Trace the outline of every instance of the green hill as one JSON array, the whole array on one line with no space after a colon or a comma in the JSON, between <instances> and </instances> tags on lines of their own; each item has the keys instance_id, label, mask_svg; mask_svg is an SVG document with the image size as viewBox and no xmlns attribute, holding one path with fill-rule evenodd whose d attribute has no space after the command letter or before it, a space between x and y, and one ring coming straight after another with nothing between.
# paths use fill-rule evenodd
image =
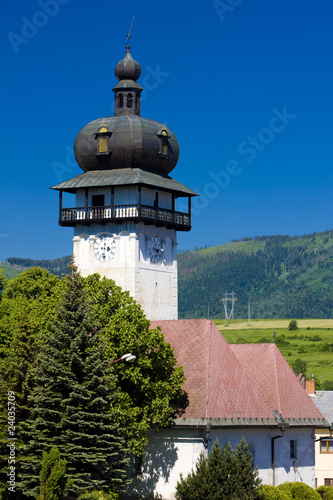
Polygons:
<instances>
[{"instance_id":1,"label":"green hill","mask_svg":"<svg viewBox=\"0 0 333 500\"><path fill-rule=\"evenodd\" d=\"M13 257L7 258L5 262L0 264L0 268L4 268L4 274L7 278L11 278L17 276L21 272L29 268L34 267L40 267L48 270L52 274L59 276L68 273L68 266L71 261L71 256L66 256L66 257L54 259L55 260L38 260L21 258Z\"/></svg>"},{"instance_id":2,"label":"green hill","mask_svg":"<svg viewBox=\"0 0 333 500\"><path fill-rule=\"evenodd\" d=\"M333 230L299 237L279 236L266 236L247 238L218 246L181 252L178 257L179 302L179 318L215 317L224 318L223 298L225 293L234 291L237 298L235 306L235 318L247 318L249 297L251 301L251 317L259 319L264 318L333 318ZM51 260L35 260L10 257L3 263L5 277L10 277L30 267L39 266L59 276L66 273L71 256Z\"/></svg>"},{"instance_id":3,"label":"green hill","mask_svg":"<svg viewBox=\"0 0 333 500\"><path fill-rule=\"evenodd\" d=\"M251 316L257 318L333 318L333 230L320 233L300 237L278 236L266 236L244 239L219 246L180 253L178 258L179 294L179 317L185 318L207 317L208 311L211 317L224 318L224 313L222 299L225 293L234 291L238 300L235 305L235 318L246 318L248 314L248 301L251 300Z\"/></svg>"}]
</instances>

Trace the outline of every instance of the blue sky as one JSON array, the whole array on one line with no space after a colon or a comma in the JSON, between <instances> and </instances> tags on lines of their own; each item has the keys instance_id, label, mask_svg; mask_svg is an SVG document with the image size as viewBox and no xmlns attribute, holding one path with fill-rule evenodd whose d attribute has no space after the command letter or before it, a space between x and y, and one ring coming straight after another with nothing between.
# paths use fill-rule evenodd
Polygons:
<instances>
[{"instance_id":1,"label":"blue sky","mask_svg":"<svg viewBox=\"0 0 333 500\"><path fill-rule=\"evenodd\" d=\"M73 160L72 149L75 136L84 125L96 118L113 114L114 66L125 54L126 35L133 15L135 16L130 50L143 69L139 82L145 87L141 115L166 123L179 139L181 153L179 162L171 175L202 195L193 204L193 230L189 233L179 233L179 249L191 249L209 244L214 245L242 237L269 234L300 235L332 229L333 47L333 2L329 0L288 0L143 1L109 2L98 0L0 0L0 55L2 64L1 170L0 262L11 256L37 258L54 258L71 254L73 229L58 227L58 193L47 188L82 172Z\"/></svg>"}]
</instances>

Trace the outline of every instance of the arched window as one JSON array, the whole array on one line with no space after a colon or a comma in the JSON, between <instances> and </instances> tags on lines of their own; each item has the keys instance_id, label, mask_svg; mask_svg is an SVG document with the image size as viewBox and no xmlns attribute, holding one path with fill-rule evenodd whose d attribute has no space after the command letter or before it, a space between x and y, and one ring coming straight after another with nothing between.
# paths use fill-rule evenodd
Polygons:
<instances>
[{"instance_id":1,"label":"arched window","mask_svg":"<svg viewBox=\"0 0 333 500\"><path fill-rule=\"evenodd\" d=\"M128 108L132 108L133 101L133 97L131 93L127 94L127 106Z\"/></svg>"},{"instance_id":2,"label":"arched window","mask_svg":"<svg viewBox=\"0 0 333 500\"><path fill-rule=\"evenodd\" d=\"M119 94L119 108L123 108L123 94Z\"/></svg>"}]
</instances>

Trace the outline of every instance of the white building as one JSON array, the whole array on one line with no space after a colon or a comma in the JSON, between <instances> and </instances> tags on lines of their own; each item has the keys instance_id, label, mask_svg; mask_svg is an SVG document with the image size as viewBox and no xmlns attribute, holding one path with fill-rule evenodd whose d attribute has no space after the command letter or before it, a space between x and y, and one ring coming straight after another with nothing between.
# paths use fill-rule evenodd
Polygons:
<instances>
[{"instance_id":1,"label":"white building","mask_svg":"<svg viewBox=\"0 0 333 500\"><path fill-rule=\"evenodd\" d=\"M187 475L194 467L201 452L208 453L217 437L221 446L229 441L234 448L244 435L264 484L277 485L287 481L301 481L315 488L315 428L326 429L328 424L301 385L275 344L254 344L228 345L212 321L204 320L153 321L152 328L160 324L166 340L174 347L179 364L183 366L186 378L184 389L187 394L187 401L170 428L151 435L142 466L142 473L136 476L130 493L148 495L154 492L169 500L174 499L175 488L180 474Z\"/></svg>"}]
</instances>

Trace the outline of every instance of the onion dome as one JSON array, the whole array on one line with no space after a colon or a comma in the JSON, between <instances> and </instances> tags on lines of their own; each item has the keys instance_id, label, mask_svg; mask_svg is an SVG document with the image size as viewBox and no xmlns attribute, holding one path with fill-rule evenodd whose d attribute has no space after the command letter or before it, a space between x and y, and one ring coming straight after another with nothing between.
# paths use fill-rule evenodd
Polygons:
<instances>
[{"instance_id":1,"label":"onion dome","mask_svg":"<svg viewBox=\"0 0 333 500\"><path fill-rule=\"evenodd\" d=\"M115 70L115 75L118 80L132 80L136 81L140 77L141 73L141 67L139 63L132 58L130 51L130 47L126 45L126 52L125 56L122 60L117 63Z\"/></svg>"},{"instance_id":2,"label":"onion dome","mask_svg":"<svg viewBox=\"0 0 333 500\"><path fill-rule=\"evenodd\" d=\"M86 125L77 135L74 145L74 154L77 162L84 171L119 169L124 168L139 168L167 175L176 166L179 156L179 146L175 135L164 125L156 121L141 117L141 93L143 89L136 81L141 72L141 67L132 57L130 53L130 47L126 45L126 55L116 66L115 73L119 81L113 90L115 94L115 109L114 116L96 119Z\"/></svg>"}]
</instances>

